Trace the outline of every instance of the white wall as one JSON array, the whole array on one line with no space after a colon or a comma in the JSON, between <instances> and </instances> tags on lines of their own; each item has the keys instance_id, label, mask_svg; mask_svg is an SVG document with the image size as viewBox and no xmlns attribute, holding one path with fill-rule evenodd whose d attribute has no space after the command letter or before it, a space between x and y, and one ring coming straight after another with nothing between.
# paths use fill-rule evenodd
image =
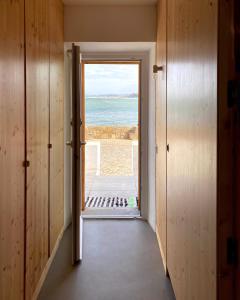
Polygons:
<instances>
[{"instance_id":1,"label":"white wall","mask_svg":"<svg viewBox=\"0 0 240 300\"><path fill-rule=\"evenodd\" d=\"M152 47L149 53L149 109L148 138L148 177L149 184L148 189L148 197L149 201L148 208L148 220L151 226L155 232L156 220L156 198L155 194L156 190L155 183L156 159L156 131L155 118L156 96L156 92L155 79L152 70L153 70L153 66L156 62L155 47Z\"/></svg>"},{"instance_id":2,"label":"white wall","mask_svg":"<svg viewBox=\"0 0 240 300\"><path fill-rule=\"evenodd\" d=\"M155 62L155 43L142 43L79 43L82 53L89 56L95 57L103 55L120 57L137 58L137 59L141 58L144 60L142 74L143 72L142 79L143 87L142 100L143 101L142 108L143 116L142 114L143 127L144 131L143 136L142 173L143 184L142 191L142 216L147 219L154 231L155 231L155 151L155 81L152 72L152 67ZM66 86L65 103L65 141L70 140L71 136L70 120L71 118L71 106L69 85L71 72L69 67L70 59L66 54L67 49L71 48L71 43L65 43L65 82ZM71 153L69 148L65 147L65 226L68 225L71 219L71 204L70 206L71 192L70 186L71 180Z\"/></svg>"},{"instance_id":3,"label":"white wall","mask_svg":"<svg viewBox=\"0 0 240 300\"><path fill-rule=\"evenodd\" d=\"M156 41L156 5L122 6L111 5L101 6L85 6L71 5L64 7L64 38L66 42L131 42Z\"/></svg>"},{"instance_id":4,"label":"white wall","mask_svg":"<svg viewBox=\"0 0 240 300\"><path fill-rule=\"evenodd\" d=\"M71 192L72 194L71 185L72 174L71 169L71 148L68 146L66 146L66 142L72 140L71 133L71 128L70 124L71 120L71 83L70 85L71 79L71 59L67 53L67 48L65 45L64 54L65 79L65 89L64 110L65 108L64 115L64 171L64 229L70 224L71 220Z\"/></svg>"}]
</instances>

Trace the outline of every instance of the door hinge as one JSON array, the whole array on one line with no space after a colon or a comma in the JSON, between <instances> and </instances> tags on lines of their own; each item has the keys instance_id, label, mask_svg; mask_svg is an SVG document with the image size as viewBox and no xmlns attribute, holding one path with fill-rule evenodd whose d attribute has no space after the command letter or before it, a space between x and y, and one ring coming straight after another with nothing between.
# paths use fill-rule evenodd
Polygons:
<instances>
[{"instance_id":1,"label":"door hinge","mask_svg":"<svg viewBox=\"0 0 240 300\"><path fill-rule=\"evenodd\" d=\"M26 160L24 161L23 162L23 167L27 168L28 167L30 166L30 161Z\"/></svg>"},{"instance_id":2,"label":"door hinge","mask_svg":"<svg viewBox=\"0 0 240 300\"><path fill-rule=\"evenodd\" d=\"M52 144L50 142L48 145L48 149L52 149Z\"/></svg>"},{"instance_id":3,"label":"door hinge","mask_svg":"<svg viewBox=\"0 0 240 300\"><path fill-rule=\"evenodd\" d=\"M227 240L227 263L230 265L237 265L238 261L238 240L233 237L229 237Z\"/></svg>"},{"instance_id":4,"label":"door hinge","mask_svg":"<svg viewBox=\"0 0 240 300\"><path fill-rule=\"evenodd\" d=\"M232 107L236 106L239 112L240 112L240 80L230 80L228 83L228 108L232 108Z\"/></svg>"},{"instance_id":5,"label":"door hinge","mask_svg":"<svg viewBox=\"0 0 240 300\"><path fill-rule=\"evenodd\" d=\"M167 144L167 148L166 146L167 150L168 153L170 149L170 148L169 144Z\"/></svg>"}]
</instances>

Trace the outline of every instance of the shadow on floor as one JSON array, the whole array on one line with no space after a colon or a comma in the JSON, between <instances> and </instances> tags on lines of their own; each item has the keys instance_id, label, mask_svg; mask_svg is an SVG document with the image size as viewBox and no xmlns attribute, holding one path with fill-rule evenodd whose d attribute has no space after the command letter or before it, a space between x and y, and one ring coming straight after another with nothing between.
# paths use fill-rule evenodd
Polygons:
<instances>
[{"instance_id":1,"label":"shadow on floor","mask_svg":"<svg viewBox=\"0 0 240 300\"><path fill-rule=\"evenodd\" d=\"M67 229L51 267L38 299L41 300L150 300L173 300L175 299L170 282L165 276L163 267L155 234L146 222L139 220L84 220L84 237L83 260L81 264L76 267L71 267L71 227Z\"/></svg>"}]
</instances>

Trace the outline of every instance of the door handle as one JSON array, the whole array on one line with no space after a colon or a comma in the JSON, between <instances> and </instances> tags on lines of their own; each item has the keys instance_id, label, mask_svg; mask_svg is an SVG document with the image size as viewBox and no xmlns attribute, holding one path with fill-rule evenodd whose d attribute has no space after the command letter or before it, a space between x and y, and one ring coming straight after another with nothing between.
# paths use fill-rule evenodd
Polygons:
<instances>
[{"instance_id":1,"label":"door handle","mask_svg":"<svg viewBox=\"0 0 240 300\"><path fill-rule=\"evenodd\" d=\"M66 145L72 147L72 141L68 141L67 140ZM87 144L87 142L81 142L80 140L80 146L83 146Z\"/></svg>"},{"instance_id":2,"label":"door handle","mask_svg":"<svg viewBox=\"0 0 240 300\"><path fill-rule=\"evenodd\" d=\"M72 141L68 141L67 140L66 145L72 147Z\"/></svg>"},{"instance_id":3,"label":"door handle","mask_svg":"<svg viewBox=\"0 0 240 300\"><path fill-rule=\"evenodd\" d=\"M159 72L159 71L163 71L163 66L154 65L153 68L153 73L155 74Z\"/></svg>"}]
</instances>

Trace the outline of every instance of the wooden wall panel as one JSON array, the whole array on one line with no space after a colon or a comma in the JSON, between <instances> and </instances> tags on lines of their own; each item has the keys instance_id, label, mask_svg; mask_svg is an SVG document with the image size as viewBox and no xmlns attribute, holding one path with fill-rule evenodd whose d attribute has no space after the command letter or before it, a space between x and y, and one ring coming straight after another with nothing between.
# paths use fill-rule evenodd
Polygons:
<instances>
[{"instance_id":1,"label":"wooden wall panel","mask_svg":"<svg viewBox=\"0 0 240 300\"><path fill-rule=\"evenodd\" d=\"M227 241L229 237L233 237L233 217L234 213L233 202L233 184L234 180L233 176L234 164L233 150L234 132L234 114L233 107L228 107L228 101L227 97L228 89L228 80L234 79L234 47L232 30L233 28L233 0L226 1L224 0L219 0L219 18L218 69L218 154L218 244L218 299L234 299L233 294L233 266L229 265L227 259Z\"/></svg>"},{"instance_id":2,"label":"wooden wall panel","mask_svg":"<svg viewBox=\"0 0 240 300\"><path fill-rule=\"evenodd\" d=\"M52 252L53 249L64 224L64 155L64 80L64 50L63 27L63 5L61 0L50 0L50 20L49 18L50 26L50 143L52 144L52 148L50 151L50 251Z\"/></svg>"},{"instance_id":3,"label":"wooden wall panel","mask_svg":"<svg viewBox=\"0 0 240 300\"><path fill-rule=\"evenodd\" d=\"M167 0L160 0L158 4L158 18L157 41L157 66L163 66L163 71L160 71L157 76L156 97L156 144L157 148L156 159L156 199L157 233L164 265L166 270L167 250L167 242L166 237L167 239L166 214L167 214L166 207L166 135L166 90L167 68L167 35L166 21L167 5Z\"/></svg>"},{"instance_id":4,"label":"wooden wall panel","mask_svg":"<svg viewBox=\"0 0 240 300\"><path fill-rule=\"evenodd\" d=\"M24 156L24 0L8 1L0 0L0 105L0 166L1 170L0 181L0 282L0 299L15 300L19 300L23 299L24 256L24 170L23 166Z\"/></svg>"},{"instance_id":5,"label":"wooden wall panel","mask_svg":"<svg viewBox=\"0 0 240 300\"><path fill-rule=\"evenodd\" d=\"M26 247L26 299L31 299L32 296L48 259L48 167L48 153L49 131L49 41L48 12L49 0L25 0L26 30L26 74L27 86L26 90L27 128L27 158L30 162L30 166L27 170L27 217L26 221L27 223L26 232L27 236Z\"/></svg>"},{"instance_id":6,"label":"wooden wall panel","mask_svg":"<svg viewBox=\"0 0 240 300\"><path fill-rule=\"evenodd\" d=\"M177 300L190 300L197 299L212 300L216 299L216 242L216 211L217 203L216 198L217 180L217 48L218 34L217 30L218 0L188 1L184 0L168 0L168 16L167 29L168 41L167 116L168 128L167 139L170 146L170 150L167 156L167 193L168 197L167 204L167 259L168 269Z\"/></svg>"}]
</instances>

